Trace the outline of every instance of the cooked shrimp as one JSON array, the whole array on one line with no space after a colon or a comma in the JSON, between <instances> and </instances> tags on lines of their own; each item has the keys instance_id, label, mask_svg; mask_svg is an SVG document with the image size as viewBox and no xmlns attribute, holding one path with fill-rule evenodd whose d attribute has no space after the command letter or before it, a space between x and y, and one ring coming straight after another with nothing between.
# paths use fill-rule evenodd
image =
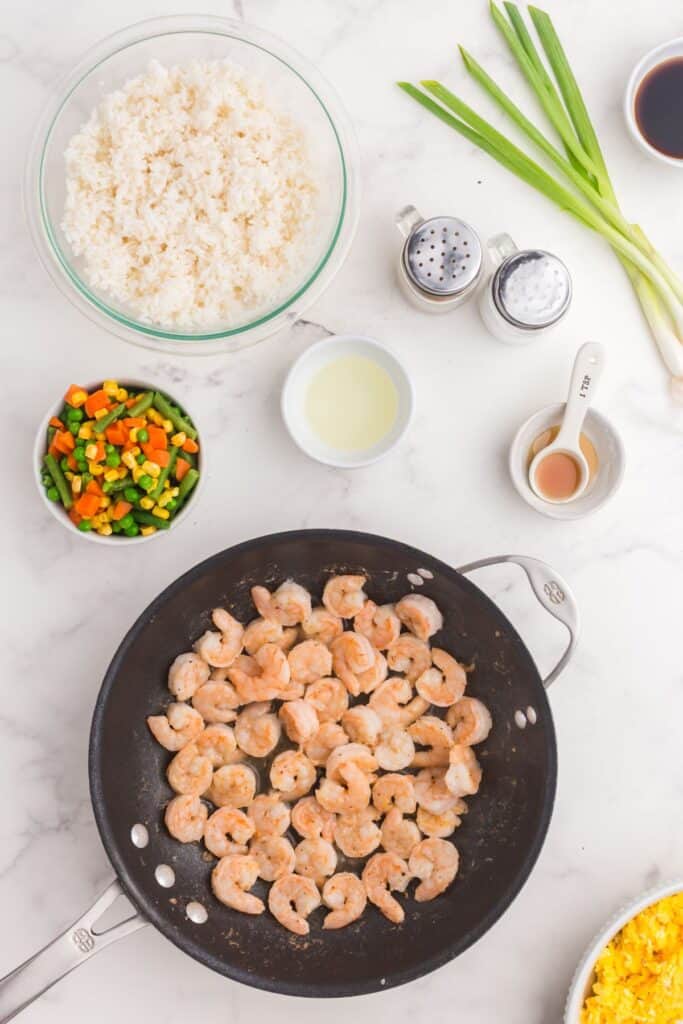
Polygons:
<instances>
[{"instance_id":1,"label":"cooked shrimp","mask_svg":"<svg viewBox=\"0 0 683 1024\"><path fill-rule=\"evenodd\" d=\"M238 750L233 730L229 725L217 723L206 727L196 740L197 747L201 755L208 758L214 768L233 763L241 759L242 753Z\"/></svg>"},{"instance_id":2,"label":"cooked shrimp","mask_svg":"<svg viewBox=\"0 0 683 1024\"><path fill-rule=\"evenodd\" d=\"M433 747L428 749L416 751L411 763L411 767L415 768L438 767L446 767L449 763L449 748L444 746L439 747Z\"/></svg>"},{"instance_id":3,"label":"cooked shrimp","mask_svg":"<svg viewBox=\"0 0 683 1024\"><path fill-rule=\"evenodd\" d=\"M452 843L440 838L423 839L413 850L409 859L409 868L412 874L421 880L415 891L414 898L419 902L431 900L445 891L455 879L458 870L459 860L458 851Z\"/></svg>"},{"instance_id":4,"label":"cooked shrimp","mask_svg":"<svg viewBox=\"0 0 683 1024\"><path fill-rule=\"evenodd\" d=\"M360 575L340 575L332 577L326 584L323 593L323 605L333 614L342 618L352 618L361 610L366 600L366 596L363 589L367 577Z\"/></svg>"},{"instance_id":5,"label":"cooked shrimp","mask_svg":"<svg viewBox=\"0 0 683 1024\"><path fill-rule=\"evenodd\" d=\"M364 885L357 876L349 872L342 872L334 875L325 882L322 891L323 901L330 911L323 920L323 929L336 929L345 927L362 916L367 904L367 898Z\"/></svg>"},{"instance_id":6,"label":"cooked shrimp","mask_svg":"<svg viewBox=\"0 0 683 1024\"><path fill-rule=\"evenodd\" d=\"M417 812L417 826L425 836L433 838L445 838L451 835L462 822L460 815L467 810L463 800L452 808L440 814L434 814L419 806Z\"/></svg>"},{"instance_id":7,"label":"cooked shrimp","mask_svg":"<svg viewBox=\"0 0 683 1024\"><path fill-rule=\"evenodd\" d=\"M212 613L212 619L218 632L208 630L197 640L194 646L198 655L211 666L221 668L228 667L242 651L244 630L243 626L228 612L222 608L215 608Z\"/></svg>"},{"instance_id":8,"label":"cooked shrimp","mask_svg":"<svg viewBox=\"0 0 683 1024\"><path fill-rule=\"evenodd\" d=\"M284 835L290 824L290 812L289 808L276 793L257 795L247 809L247 813L255 825L255 835L259 837L276 836Z\"/></svg>"},{"instance_id":9,"label":"cooked shrimp","mask_svg":"<svg viewBox=\"0 0 683 1024\"><path fill-rule=\"evenodd\" d=\"M341 770L345 765L353 764L366 775L370 775L377 769L378 763L371 750L362 743L349 743L334 750L328 759L326 767L327 776L334 781L338 781L342 777Z\"/></svg>"},{"instance_id":10,"label":"cooked shrimp","mask_svg":"<svg viewBox=\"0 0 683 1024\"><path fill-rule=\"evenodd\" d=\"M322 838L303 839L295 848L295 869L298 874L312 879L318 884L322 884L322 880L335 872L337 864L337 854L333 845Z\"/></svg>"},{"instance_id":11,"label":"cooked shrimp","mask_svg":"<svg viewBox=\"0 0 683 1024\"><path fill-rule=\"evenodd\" d=\"M316 767L324 766L333 750L337 747L348 743L348 737L342 726L335 722L324 722L319 727L315 734L304 746L304 752Z\"/></svg>"},{"instance_id":12,"label":"cooked shrimp","mask_svg":"<svg viewBox=\"0 0 683 1024\"><path fill-rule=\"evenodd\" d=\"M416 806L416 800L413 776L394 773L389 773L378 778L373 787L372 798L374 805L381 815L388 813L393 807L405 814L411 814L415 812Z\"/></svg>"},{"instance_id":13,"label":"cooked shrimp","mask_svg":"<svg viewBox=\"0 0 683 1024\"><path fill-rule=\"evenodd\" d=\"M335 840L336 844L344 855L350 858L358 858L365 857L372 853L379 847L381 839L381 832L375 821L377 814L375 808L369 807L354 813L340 816L337 820L335 828Z\"/></svg>"},{"instance_id":14,"label":"cooked shrimp","mask_svg":"<svg viewBox=\"0 0 683 1024\"><path fill-rule=\"evenodd\" d=\"M448 765L449 750L453 743L452 731L446 722L436 716L424 715L409 727L408 731L414 741L430 749L416 752L411 763L413 767L427 767Z\"/></svg>"},{"instance_id":15,"label":"cooked shrimp","mask_svg":"<svg viewBox=\"0 0 683 1024\"><path fill-rule=\"evenodd\" d=\"M304 636L309 639L314 639L329 646L335 638L343 632L343 622L341 618L327 610L324 606L313 608L310 616L302 622L301 629Z\"/></svg>"},{"instance_id":16,"label":"cooked shrimp","mask_svg":"<svg viewBox=\"0 0 683 1024\"><path fill-rule=\"evenodd\" d=\"M422 640L426 641L443 627L443 617L435 602L424 594L408 594L399 601L395 607L396 614L409 631Z\"/></svg>"},{"instance_id":17,"label":"cooked shrimp","mask_svg":"<svg viewBox=\"0 0 683 1024\"><path fill-rule=\"evenodd\" d=\"M368 705L356 705L346 711L342 717L342 725L346 733L351 740L371 747L375 746L384 727L382 720L375 710Z\"/></svg>"},{"instance_id":18,"label":"cooked shrimp","mask_svg":"<svg viewBox=\"0 0 683 1024\"><path fill-rule=\"evenodd\" d=\"M450 764L445 776L445 783L450 792L459 797L476 794L481 783L482 771L478 761L471 747L462 745L457 745L451 748L449 758Z\"/></svg>"},{"instance_id":19,"label":"cooked shrimp","mask_svg":"<svg viewBox=\"0 0 683 1024\"><path fill-rule=\"evenodd\" d=\"M228 806L237 808L248 807L254 798L256 790L256 778L252 769L246 765L236 764L222 766L215 771L207 795L208 799L212 801L218 807Z\"/></svg>"},{"instance_id":20,"label":"cooked shrimp","mask_svg":"<svg viewBox=\"0 0 683 1024\"><path fill-rule=\"evenodd\" d=\"M355 616L353 626L354 630L365 635L374 647L379 651L386 650L399 636L401 629L401 623L392 604L377 606L374 601L368 599L362 608Z\"/></svg>"},{"instance_id":21,"label":"cooked shrimp","mask_svg":"<svg viewBox=\"0 0 683 1024\"><path fill-rule=\"evenodd\" d=\"M208 815L207 808L196 795L185 794L176 796L170 800L165 810L164 821L171 836L181 842L186 843L199 841L204 833L205 825Z\"/></svg>"},{"instance_id":22,"label":"cooked shrimp","mask_svg":"<svg viewBox=\"0 0 683 1024\"><path fill-rule=\"evenodd\" d=\"M250 852L257 860L259 865L259 876L267 882L272 882L285 875L293 872L295 865L295 854L294 849L290 841L282 836L263 836L256 839L251 843Z\"/></svg>"},{"instance_id":23,"label":"cooked shrimp","mask_svg":"<svg viewBox=\"0 0 683 1024\"><path fill-rule=\"evenodd\" d=\"M270 780L272 785L286 801L294 801L307 794L316 782L316 769L307 756L302 752L291 750L286 750L276 756L270 768Z\"/></svg>"},{"instance_id":24,"label":"cooked shrimp","mask_svg":"<svg viewBox=\"0 0 683 1024\"><path fill-rule=\"evenodd\" d=\"M229 907L243 913L252 914L261 914L266 908L261 899L247 891L253 887L258 877L259 867L257 859L251 855L231 854L221 859L212 871L211 880L212 889L216 898Z\"/></svg>"},{"instance_id":25,"label":"cooked shrimp","mask_svg":"<svg viewBox=\"0 0 683 1024\"><path fill-rule=\"evenodd\" d=\"M340 781L334 781L328 777L323 778L316 792L317 799L323 808L331 812L341 814L350 814L368 807L371 794L370 781L367 775L354 763L340 765L339 772Z\"/></svg>"},{"instance_id":26,"label":"cooked shrimp","mask_svg":"<svg viewBox=\"0 0 683 1024\"><path fill-rule=\"evenodd\" d=\"M458 803L458 797L453 794L447 786L445 780L446 768L434 767L436 768L426 768L419 771L415 779L415 793L418 805L424 808L433 814L441 814L450 809L454 809Z\"/></svg>"},{"instance_id":27,"label":"cooked shrimp","mask_svg":"<svg viewBox=\"0 0 683 1024\"><path fill-rule=\"evenodd\" d=\"M178 701L184 701L190 699L199 687L208 681L210 673L210 667L195 653L191 652L178 655L170 667L168 675L168 688Z\"/></svg>"},{"instance_id":28,"label":"cooked shrimp","mask_svg":"<svg viewBox=\"0 0 683 1024\"><path fill-rule=\"evenodd\" d=\"M400 857L407 859L414 848L423 839L419 828L414 821L406 817L396 808L392 808L384 818L381 828L381 844L385 851L396 854Z\"/></svg>"},{"instance_id":29,"label":"cooked shrimp","mask_svg":"<svg viewBox=\"0 0 683 1024\"><path fill-rule=\"evenodd\" d=\"M430 648L427 643L410 634L403 634L393 641L389 647L387 653L388 666L395 672L404 673L407 679L412 683L425 671L431 666L432 660Z\"/></svg>"},{"instance_id":30,"label":"cooked shrimp","mask_svg":"<svg viewBox=\"0 0 683 1024\"><path fill-rule=\"evenodd\" d=\"M465 670L452 656L442 649L434 648L432 652L432 659L434 667L427 669L417 680L415 684L418 694L426 700L439 707L448 707L454 704L462 698L467 682Z\"/></svg>"},{"instance_id":31,"label":"cooked shrimp","mask_svg":"<svg viewBox=\"0 0 683 1024\"><path fill-rule=\"evenodd\" d=\"M319 722L317 714L312 704L302 699L284 702L279 711L279 717L290 740L299 745L303 745L315 736L319 727Z\"/></svg>"},{"instance_id":32,"label":"cooked shrimp","mask_svg":"<svg viewBox=\"0 0 683 1024\"><path fill-rule=\"evenodd\" d=\"M305 699L311 703L316 710L320 722L338 722L348 707L348 692L342 681L332 676L320 679L308 686L305 692Z\"/></svg>"},{"instance_id":33,"label":"cooked shrimp","mask_svg":"<svg viewBox=\"0 0 683 1024\"><path fill-rule=\"evenodd\" d=\"M251 590L251 595L258 612L262 618L277 621L280 625L290 627L298 625L310 616L312 608L310 595L303 587L291 580L284 581L272 595L264 586L254 586Z\"/></svg>"},{"instance_id":34,"label":"cooked shrimp","mask_svg":"<svg viewBox=\"0 0 683 1024\"><path fill-rule=\"evenodd\" d=\"M204 842L208 850L215 856L219 858L232 854L242 854L247 852L247 844L255 832L253 821L242 811L234 807L224 806L218 809L209 817L204 830Z\"/></svg>"},{"instance_id":35,"label":"cooked shrimp","mask_svg":"<svg viewBox=\"0 0 683 1024\"><path fill-rule=\"evenodd\" d=\"M390 677L378 686L376 690L371 694L368 706L379 716L385 726L395 725L401 723L403 708L411 699L413 690L408 680L400 677Z\"/></svg>"},{"instance_id":36,"label":"cooked shrimp","mask_svg":"<svg viewBox=\"0 0 683 1024\"><path fill-rule=\"evenodd\" d=\"M278 744L281 734L281 728L277 716L271 712L271 703L267 701L253 703L244 708L238 716L235 726L235 736L237 744L247 755L258 758L267 756Z\"/></svg>"},{"instance_id":37,"label":"cooked shrimp","mask_svg":"<svg viewBox=\"0 0 683 1024\"><path fill-rule=\"evenodd\" d=\"M478 699L471 697L463 697L449 708L446 717L449 724L453 729L454 741L459 744L470 746L483 742L488 736L492 726L492 719L488 708Z\"/></svg>"},{"instance_id":38,"label":"cooked shrimp","mask_svg":"<svg viewBox=\"0 0 683 1024\"><path fill-rule=\"evenodd\" d=\"M376 688L380 684L387 678L388 668L386 659L381 652L375 650L374 662L370 669L357 675L357 679L360 686L360 692L366 694L372 693Z\"/></svg>"},{"instance_id":39,"label":"cooked shrimp","mask_svg":"<svg viewBox=\"0 0 683 1024\"><path fill-rule=\"evenodd\" d=\"M250 622L244 630L243 641L244 650L251 656L266 643L273 643L282 647L285 637L285 630L277 621L261 618L256 618Z\"/></svg>"},{"instance_id":40,"label":"cooked shrimp","mask_svg":"<svg viewBox=\"0 0 683 1024\"><path fill-rule=\"evenodd\" d=\"M361 683L358 676L374 667L376 653L369 641L361 634L348 631L333 641L331 648L333 659L334 672L347 688L351 695L358 696L361 691Z\"/></svg>"},{"instance_id":41,"label":"cooked shrimp","mask_svg":"<svg viewBox=\"0 0 683 1024\"><path fill-rule=\"evenodd\" d=\"M258 649L253 657L247 656L240 656L230 668L229 677L244 702L265 701L278 697L290 682L290 672L287 656L276 644L266 643Z\"/></svg>"},{"instance_id":42,"label":"cooked shrimp","mask_svg":"<svg viewBox=\"0 0 683 1024\"><path fill-rule=\"evenodd\" d=\"M313 910L320 906L320 895L314 881L309 878L294 874L287 874L275 881L270 889L268 897L268 905L271 912L278 922L293 933L301 935L308 935L310 928L306 919Z\"/></svg>"},{"instance_id":43,"label":"cooked shrimp","mask_svg":"<svg viewBox=\"0 0 683 1024\"><path fill-rule=\"evenodd\" d=\"M411 763L415 754L414 742L408 732L399 726L390 726L383 731L379 742L375 748L375 756L379 766L388 771L396 771L408 767Z\"/></svg>"},{"instance_id":44,"label":"cooked shrimp","mask_svg":"<svg viewBox=\"0 0 683 1024\"><path fill-rule=\"evenodd\" d=\"M235 720L237 712L236 710L242 702L234 687L228 682L209 681L198 688L192 699L193 706L206 722L227 724Z\"/></svg>"},{"instance_id":45,"label":"cooked shrimp","mask_svg":"<svg viewBox=\"0 0 683 1024\"><path fill-rule=\"evenodd\" d=\"M314 796L308 796L300 799L294 806L291 813L291 824L302 838L309 839L321 838L331 843L334 839L335 827L337 819L335 814L324 809Z\"/></svg>"},{"instance_id":46,"label":"cooked shrimp","mask_svg":"<svg viewBox=\"0 0 683 1024\"><path fill-rule=\"evenodd\" d=\"M195 709L184 703L171 703L164 715L148 716L147 721L148 727L156 740L167 750L177 752L190 742L195 741L203 729L203 718Z\"/></svg>"},{"instance_id":47,"label":"cooked shrimp","mask_svg":"<svg viewBox=\"0 0 683 1024\"><path fill-rule=\"evenodd\" d=\"M309 639L296 645L289 651L288 658L291 677L294 682L306 685L310 684L329 675L332 669L332 655L328 647L319 640Z\"/></svg>"},{"instance_id":48,"label":"cooked shrimp","mask_svg":"<svg viewBox=\"0 0 683 1024\"><path fill-rule=\"evenodd\" d=\"M373 855L366 864L362 874L362 879L368 898L392 923L399 924L404 920L405 914L403 909L396 899L391 895L392 891L405 892L411 878L408 864L396 854L384 852Z\"/></svg>"},{"instance_id":49,"label":"cooked shrimp","mask_svg":"<svg viewBox=\"0 0 683 1024\"><path fill-rule=\"evenodd\" d=\"M177 794L201 796L209 787L212 779L212 765L209 759L201 755L195 743L190 743L181 749L173 758L167 768L167 778L170 786Z\"/></svg>"}]
</instances>

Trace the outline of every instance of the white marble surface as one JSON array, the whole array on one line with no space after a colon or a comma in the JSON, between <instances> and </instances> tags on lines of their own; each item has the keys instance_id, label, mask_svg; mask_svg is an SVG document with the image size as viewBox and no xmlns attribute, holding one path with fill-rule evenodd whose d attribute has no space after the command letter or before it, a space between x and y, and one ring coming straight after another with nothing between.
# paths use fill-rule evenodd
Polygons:
<instances>
[{"instance_id":1,"label":"white marble surface","mask_svg":"<svg viewBox=\"0 0 683 1024\"><path fill-rule=\"evenodd\" d=\"M119 639L141 609L172 578L202 558L248 536L303 526L357 527L402 539L455 564L510 549L538 556L555 565L573 585L583 614L583 637L576 659L551 692L561 756L557 805L544 851L526 888L498 925L468 953L424 980L385 994L325 1005L267 995L232 984L195 964L149 928L110 949L77 971L24 1013L26 1024L66 1021L254 1021L277 1015L337 1024L353 1013L361 1024L387 1013L398 1024L465 1019L483 1024L545 1024L559 1020L567 984L584 944L615 906L647 884L680 871L683 856L681 732L683 709L680 648L681 512L681 414L670 404L664 374L623 274L606 247L414 106L392 84L397 77L441 76L471 98L479 95L457 63L455 43L461 39L501 79L521 88L481 2L392 0L234 0L234 13L288 38L333 80L354 119L362 148L364 191L361 225L347 265L304 323L236 357L191 360L162 358L127 345L86 322L54 289L30 248L18 194L27 139L52 82L94 41L133 20L160 13L152 0L35 0L4 5L0 39L0 80L6 137L0 172L2 243L3 487L0 748L0 974L13 967L70 922L112 875L94 825L87 787L86 750L90 715L102 674ZM206 420L213 465L195 520L168 540L127 551L94 548L69 537L45 512L35 495L29 458L36 424L65 382L113 375L153 378L184 395ZM452 210L474 223L484 236L506 229L522 244L544 246L565 258L574 274L575 300L565 327L545 343L516 351L486 338L472 306L443 319L425 317L404 304L393 281L394 211L408 201L430 214ZM292 357L323 333L360 330L393 345L414 374L419 406L413 429L400 450L375 468L349 473L329 470L307 460L289 442L280 423L277 395ZM628 140L619 108L628 71L643 50L681 32L677 3L623 0L617 18L608 0L547 0L592 108L625 209L646 227L669 259L683 268L683 213L678 172L650 161ZM609 361L597 402L623 433L628 455L627 476L618 498L595 517L572 525L545 520L520 503L505 473L506 446L518 423L540 405L561 398L575 348L589 337L606 343ZM544 618L511 568L479 579L515 620L543 668L562 650L562 629ZM203 11L204 0L184 0L185 9Z\"/></svg>"}]
</instances>

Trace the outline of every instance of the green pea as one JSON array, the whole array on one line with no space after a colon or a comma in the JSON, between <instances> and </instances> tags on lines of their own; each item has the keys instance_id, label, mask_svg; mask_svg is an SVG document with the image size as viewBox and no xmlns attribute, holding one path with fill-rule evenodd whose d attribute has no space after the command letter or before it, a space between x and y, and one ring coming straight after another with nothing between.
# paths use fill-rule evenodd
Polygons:
<instances>
[{"instance_id":1,"label":"green pea","mask_svg":"<svg viewBox=\"0 0 683 1024\"><path fill-rule=\"evenodd\" d=\"M136 458L137 464L142 465L146 460L146 456L142 453L140 453Z\"/></svg>"},{"instance_id":2,"label":"green pea","mask_svg":"<svg viewBox=\"0 0 683 1024\"><path fill-rule=\"evenodd\" d=\"M172 512L177 508L178 504L175 499L170 499L164 507L170 512Z\"/></svg>"},{"instance_id":3,"label":"green pea","mask_svg":"<svg viewBox=\"0 0 683 1024\"><path fill-rule=\"evenodd\" d=\"M111 524L112 530L112 532L115 534L122 532L120 522L114 521L113 520Z\"/></svg>"},{"instance_id":4,"label":"green pea","mask_svg":"<svg viewBox=\"0 0 683 1024\"><path fill-rule=\"evenodd\" d=\"M102 485L103 494L107 494L111 493L113 486L113 482L105 481Z\"/></svg>"},{"instance_id":5,"label":"green pea","mask_svg":"<svg viewBox=\"0 0 683 1024\"><path fill-rule=\"evenodd\" d=\"M47 489L47 496L50 501L55 502L59 501L59 493L56 487L52 486Z\"/></svg>"},{"instance_id":6,"label":"green pea","mask_svg":"<svg viewBox=\"0 0 683 1024\"><path fill-rule=\"evenodd\" d=\"M148 474L143 474L138 481L139 486L141 487L146 491L150 490L151 488L155 486L155 482L153 478Z\"/></svg>"},{"instance_id":7,"label":"green pea","mask_svg":"<svg viewBox=\"0 0 683 1024\"><path fill-rule=\"evenodd\" d=\"M82 473L86 472L88 468L88 462L84 459L76 459L78 470Z\"/></svg>"},{"instance_id":8,"label":"green pea","mask_svg":"<svg viewBox=\"0 0 683 1024\"><path fill-rule=\"evenodd\" d=\"M124 531L127 537L133 537L137 536L139 532L139 527L134 521L131 526L127 527Z\"/></svg>"},{"instance_id":9,"label":"green pea","mask_svg":"<svg viewBox=\"0 0 683 1024\"><path fill-rule=\"evenodd\" d=\"M115 446L109 443L107 443L105 447L106 454L110 454L115 452L116 450Z\"/></svg>"},{"instance_id":10,"label":"green pea","mask_svg":"<svg viewBox=\"0 0 683 1024\"><path fill-rule=\"evenodd\" d=\"M124 496L126 501L130 503L135 503L140 499L141 495L137 489L133 487L127 487L124 491Z\"/></svg>"},{"instance_id":11,"label":"green pea","mask_svg":"<svg viewBox=\"0 0 683 1024\"><path fill-rule=\"evenodd\" d=\"M144 428L140 428L137 432L137 441L141 443L146 443L149 439L149 435L148 431Z\"/></svg>"},{"instance_id":12,"label":"green pea","mask_svg":"<svg viewBox=\"0 0 683 1024\"><path fill-rule=\"evenodd\" d=\"M115 468L119 466L121 461L120 456L114 451L106 456L106 464L110 467Z\"/></svg>"},{"instance_id":13,"label":"green pea","mask_svg":"<svg viewBox=\"0 0 683 1024\"><path fill-rule=\"evenodd\" d=\"M86 519L82 519L78 525L78 529L84 532L89 532L92 528L90 520Z\"/></svg>"},{"instance_id":14,"label":"green pea","mask_svg":"<svg viewBox=\"0 0 683 1024\"><path fill-rule=\"evenodd\" d=\"M60 461L60 467L64 473L70 471L70 467L68 461L66 457L62 457Z\"/></svg>"},{"instance_id":15,"label":"green pea","mask_svg":"<svg viewBox=\"0 0 683 1024\"><path fill-rule=\"evenodd\" d=\"M67 420L72 421L78 423L82 421L84 417L83 409L77 408L69 407L67 407L66 416Z\"/></svg>"},{"instance_id":16,"label":"green pea","mask_svg":"<svg viewBox=\"0 0 683 1024\"><path fill-rule=\"evenodd\" d=\"M129 512L118 521L121 528L125 530L134 523L133 517Z\"/></svg>"},{"instance_id":17,"label":"green pea","mask_svg":"<svg viewBox=\"0 0 683 1024\"><path fill-rule=\"evenodd\" d=\"M78 423L74 421L67 424L69 430L74 437L76 437L79 431L80 427Z\"/></svg>"}]
</instances>

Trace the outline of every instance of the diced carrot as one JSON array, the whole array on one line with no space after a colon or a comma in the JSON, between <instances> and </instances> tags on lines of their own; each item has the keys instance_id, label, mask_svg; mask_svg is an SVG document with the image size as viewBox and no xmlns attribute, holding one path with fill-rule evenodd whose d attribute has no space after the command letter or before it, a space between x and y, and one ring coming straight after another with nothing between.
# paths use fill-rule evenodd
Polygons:
<instances>
[{"instance_id":1,"label":"diced carrot","mask_svg":"<svg viewBox=\"0 0 683 1024\"><path fill-rule=\"evenodd\" d=\"M98 495L85 492L78 500L75 504L76 511L84 518L89 518L96 514L100 505L100 498Z\"/></svg>"},{"instance_id":2,"label":"diced carrot","mask_svg":"<svg viewBox=\"0 0 683 1024\"><path fill-rule=\"evenodd\" d=\"M118 446L124 446L127 440L127 432L125 428L122 424L116 423L106 429L105 433L107 441L111 444Z\"/></svg>"},{"instance_id":3,"label":"diced carrot","mask_svg":"<svg viewBox=\"0 0 683 1024\"><path fill-rule=\"evenodd\" d=\"M190 463L186 460L180 457L176 459L175 472L176 479L180 482L184 477L191 467Z\"/></svg>"},{"instance_id":4,"label":"diced carrot","mask_svg":"<svg viewBox=\"0 0 683 1024\"><path fill-rule=\"evenodd\" d=\"M58 452L67 456L75 447L75 441L72 434L68 431L58 431L54 436L53 443Z\"/></svg>"},{"instance_id":5,"label":"diced carrot","mask_svg":"<svg viewBox=\"0 0 683 1024\"><path fill-rule=\"evenodd\" d=\"M56 428L60 430L64 430L64 424L58 417L54 416L49 420L49 425Z\"/></svg>"},{"instance_id":6,"label":"diced carrot","mask_svg":"<svg viewBox=\"0 0 683 1024\"><path fill-rule=\"evenodd\" d=\"M101 389L90 394L85 402L85 411L89 417L93 417L98 410L106 408L110 402L105 391Z\"/></svg>"},{"instance_id":7,"label":"diced carrot","mask_svg":"<svg viewBox=\"0 0 683 1024\"><path fill-rule=\"evenodd\" d=\"M126 400L124 404L125 404L126 408L131 408L137 402L137 398L131 397Z\"/></svg>"},{"instance_id":8,"label":"diced carrot","mask_svg":"<svg viewBox=\"0 0 683 1024\"><path fill-rule=\"evenodd\" d=\"M48 453L55 457L59 462L59 459L63 453L56 447L55 443L54 438L48 449Z\"/></svg>"},{"instance_id":9,"label":"diced carrot","mask_svg":"<svg viewBox=\"0 0 683 1024\"><path fill-rule=\"evenodd\" d=\"M168 445L167 434L162 428L150 424L148 427L149 440L153 447L157 449L166 449Z\"/></svg>"},{"instance_id":10,"label":"diced carrot","mask_svg":"<svg viewBox=\"0 0 683 1024\"><path fill-rule=\"evenodd\" d=\"M94 461L99 462L104 460L106 453L104 443L101 441L96 441L96 453Z\"/></svg>"},{"instance_id":11,"label":"diced carrot","mask_svg":"<svg viewBox=\"0 0 683 1024\"><path fill-rule=\"evenodd\" d=\"M135 428L140 428L145 427L146 423L145 419L141 417L127 417L123 419L122 418L121 423L130 429Z\"/></svg>"},{"instance_id":12,"label":"diced carrot","mask_svg":"<svg viewBox=\"0 0 683 1024\"><path fill-rule=\"evenodd\" d=\"M98 482L93 479L87 484L86 489L86 493L100 497L104 494Z\"/></svg>"},{"instance_id":13,"label":"diced carrot","mask_svg":"<svg viewBox=\"0 0 683 1024\"><path fill-rule=\"evenodd\" d=\"M199 447L196 441L188 437L182 447L182 450L186 452L191 454L195 454L199 451Z\"/></svg>"},{"instance_id":14,"label":"diced carrot","mask_svg":"<svg viewBox=\"0 0 683 1024\"><path fill-rule=\"evenodd\" d=\"M67 461L69 468L72 472L78 472L78 465L72 453L67 456Z\"/></svg>"},{"instance_id":15,"label":"diced carrot","mask_svg":"<svg viewBox=\"0 0 683 1024\"><path fill-rule=\"evenodd\" d=\"M68 516L73 523L77 526L81 522L82 517L76 510L75 506L72 506L68 512Z\"/></svg>"},{"instance_id":16,"label":"diced carrot","mask_svg":"<svg viewBox=\"0 0 683 1024\"><path fill-rule=\"evenodd\" d=\"M88 397L86 389L72 383L69 387L64 397L66 402L73 407L77 408L83 405Z\"/></svg>"},{"instance_id":17,"label":"diced carrot","mask_svg":"<svg viewBox=\"0 0 683 1024\"><path fill-rule=\"evenodd\" d=\"M121 519L129 512L132 507L130 503L123 500L118 500L112 510L112 519L116 521Z\"/></svg>"},{"instance_id":18,"label":"diced carrot","mask_svg":"<svg viewBox=\"0 0 683 1024\"><path fill-rule=\"evenodd\" d=\"M168 450L155 449L151 461L155 462L162 468L168 465L170 457Z\"/></svg>"}]
</instances>

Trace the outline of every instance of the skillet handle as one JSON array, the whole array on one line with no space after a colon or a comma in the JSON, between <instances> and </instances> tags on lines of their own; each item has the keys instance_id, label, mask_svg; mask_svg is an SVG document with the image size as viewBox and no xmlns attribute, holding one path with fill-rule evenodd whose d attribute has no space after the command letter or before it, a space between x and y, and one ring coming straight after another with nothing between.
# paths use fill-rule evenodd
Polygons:
<instances>
[{"instance_id":1,"label":"skillet handle","mask_svg":"<svg viewBox=\"0 0 683 1024\"><path fill-rule=\"evenodd\" d=\"M10 1020L60 979L109 944L139 929L149 922L136 913L102 931L95 930L97 922L104 912L123 891L119 882L116 878L82 916L48 945L0 980L0 1024Z\"/></svg>"},{"instance_id":2,"label":"skillet handle","mask_svg":"<svg viewBox=\"0 0 683 1024\"><path fill-rule=\"evenodd\" d=\"M533 557L514 555L504 555L487 558L467 564L456 570L463 575L480 568L508 562L516 564L523 569L534 594L542 606L565 626L569 633L569 643L559 661L543 681L544 688L548 688L564 669L569 661L577 644L579 631L579 616L578 607L571 590L561 576L545 563Z\"/></svg>"}]
</instances>

